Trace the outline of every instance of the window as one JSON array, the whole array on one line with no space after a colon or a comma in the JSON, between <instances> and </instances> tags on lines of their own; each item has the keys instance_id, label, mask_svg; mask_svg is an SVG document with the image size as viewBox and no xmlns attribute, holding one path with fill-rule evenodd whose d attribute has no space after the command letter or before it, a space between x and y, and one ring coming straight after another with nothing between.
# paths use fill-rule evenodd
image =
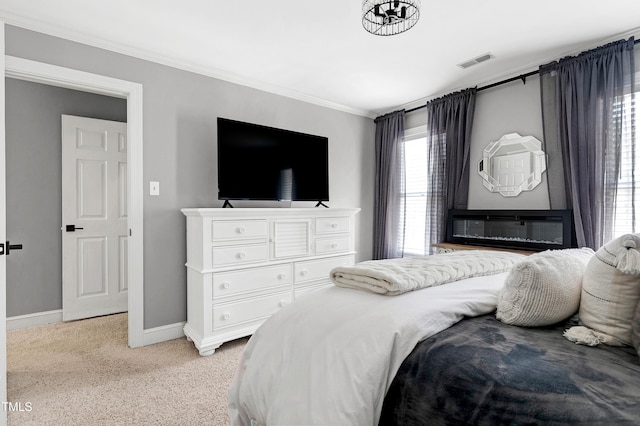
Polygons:
<instances>
[{"instance_id":1,"label":"window","mask_svg":"<svg viewBox=\"0 0 640 426\"><path fill-rule=\"evenodd\" d=\"M427 210L428 162L427 139L423 128L407 129L403 143L402 157L403 171L403 180L402 191L400 199L402 216L399 230L400 236L399 241L404 241L404 248L403 252L405 256L428 254L427 230L425 230Z\"/></svg>"},{"instance_id":2,"label":"window","mask_svg":"<svg viewBox=\"0 0 640 426\"><path fill-rule=\"evenodd\" d=\"M636 209L637 198L640 193L634 183L640 182L640 149L637 145L636 126L638 122L636 113L637 97L640 96L640 91L636 90L635 96L627 95L617 106L612 117L613 122L622 120L623 134L622 138L620 171L617 192L614 205L615 205L613 228L613 238L629 233L635 233L639 231L640 221L640 208ZM634 77L640 83L640 72Z\"/></svg>"}]
</instances>

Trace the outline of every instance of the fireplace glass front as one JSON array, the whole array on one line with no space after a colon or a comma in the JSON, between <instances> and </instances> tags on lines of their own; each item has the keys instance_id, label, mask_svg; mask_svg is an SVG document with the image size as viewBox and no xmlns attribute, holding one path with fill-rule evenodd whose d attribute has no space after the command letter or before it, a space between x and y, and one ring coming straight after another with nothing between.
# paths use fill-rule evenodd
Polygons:
<instances>
[{"instance_id":1,"label":"fireplace glass front","mask_svg":"<svg viewBox=\"0 0 640 426\"><path fill-rule=\"evenodd\" d=\"M532 250L560 249L564 248L575 247L575 239L573 235L572 216L570 210L531 210L523 211L471 210L450 210L447 229L447 242L459 244Z\"/></svg>"}]
</instances>

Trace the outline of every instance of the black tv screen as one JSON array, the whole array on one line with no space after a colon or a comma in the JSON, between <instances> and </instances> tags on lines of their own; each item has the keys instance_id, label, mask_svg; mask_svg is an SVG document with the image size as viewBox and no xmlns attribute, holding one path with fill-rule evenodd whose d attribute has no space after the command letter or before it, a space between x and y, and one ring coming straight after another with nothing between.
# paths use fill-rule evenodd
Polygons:
<instances>
[{"instance_id":1,"label":"black tv screen","mask_svg":"<svg viewBox=\"0 0 640 426\"><path fill-rule=\"evenodd\" d=\"M218 200L280 200L303 201L329 201L328 166L328 138L221 118L217 119L218 144Z\"/></svg>"}]
</instances>

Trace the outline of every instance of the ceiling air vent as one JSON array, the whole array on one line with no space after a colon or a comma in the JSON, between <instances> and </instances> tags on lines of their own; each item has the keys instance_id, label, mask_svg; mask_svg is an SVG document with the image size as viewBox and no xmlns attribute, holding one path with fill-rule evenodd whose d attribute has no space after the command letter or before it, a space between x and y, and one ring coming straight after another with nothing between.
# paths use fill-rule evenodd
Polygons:
<instances>
[{"instance_id":1,"label":"ceiling air vent","mask_svg":"<svg viewBox=\"0 0 640 426\"><path fill-rule=\"evenodd\" d=\"M459 64L457 66L463 69L465 69L475 65L493 58L493 56L491 53L487 53L477 57Z\"/></svg>"}]
</instances>

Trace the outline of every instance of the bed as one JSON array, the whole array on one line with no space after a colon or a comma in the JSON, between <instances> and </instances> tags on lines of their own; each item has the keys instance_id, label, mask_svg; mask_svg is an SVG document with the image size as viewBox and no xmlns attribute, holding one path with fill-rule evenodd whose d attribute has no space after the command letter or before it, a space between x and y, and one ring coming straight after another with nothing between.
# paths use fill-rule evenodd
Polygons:
<instances>
[{"instance_id":1,"label":"bed","mask_svg":"<svg viewBox=\"0 0 640 426\"><path fill-rule=\"evenodd\" d=\"M364 291L347 275L348 283L320 289L288 306L263 324L247 343L229 392L229 412L233 425L315 424L324 425L498 424L563 424L594 419L614 419L620 424L640 421L640 404L635 403L640 392L640 364L637 354L630 348L594 348L576 345L562 336L563 323L533 329L504 324L495 318L498 299L513 268L525 256L512 254L479 253L438 255L437 259L449 256L460 268L441 267L435 275L445 279L416 282L415 277L435 274L423 271L404 284L411 289L388 286L386 274L382 283L366 281L365 286L374 286ZM463 257L476 255L493 260L471 269ZM394 268L390 282L403 272Z\"/></svg>"}]
</instances>

